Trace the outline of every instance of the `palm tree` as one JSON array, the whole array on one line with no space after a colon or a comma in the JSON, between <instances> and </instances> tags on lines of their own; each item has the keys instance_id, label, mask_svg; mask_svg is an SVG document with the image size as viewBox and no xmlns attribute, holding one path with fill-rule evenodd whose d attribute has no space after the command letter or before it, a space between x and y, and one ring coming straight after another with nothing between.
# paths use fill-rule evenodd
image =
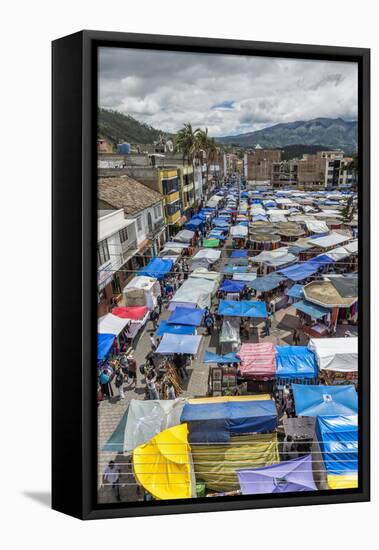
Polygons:
<instances>
[{"instance_id":1,"label":"palm tree","mask_svg":"<svg viewBox=\"0 0 379 550\"><path fill-rule=\"evenodd\" d=\"M193 164L193 162L197 152L197 135L198 129L193 130L191 123L187 123L178 131L175 142L177 149L182 151L183 165L187 159L188 164Z\"/></svg>"}]
</instances>

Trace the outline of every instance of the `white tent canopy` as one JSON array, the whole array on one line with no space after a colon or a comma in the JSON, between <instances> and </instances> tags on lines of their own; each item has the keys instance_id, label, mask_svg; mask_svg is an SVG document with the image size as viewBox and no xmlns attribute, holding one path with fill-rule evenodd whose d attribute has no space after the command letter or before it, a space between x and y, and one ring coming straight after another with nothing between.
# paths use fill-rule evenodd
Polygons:
<instances>
[{"instance_id":1,"label":"white tent canopy","mask_svg":"<svg viewBox=\"0 0 379 550\"><path fill-rule=\"evenodd\" d=\"M194 260L206 259L210 263L212 263L218 260L221 256L221 250L209 249L204 248L206 249L201 249L191 258Z\"/></svg>"},{"instance_id":2,"label":"white tent canopy","mask_svg":"<svg viewBox=\"0 0 379 550\"><path fill-rule=\"evenodd\" d=\"M243 238L247 237L248 233L248 227L243 225L238 225L240 224L233 226L230 229L230 233L231 237L238 238Z\"/></svg>"},{"instance_id":3,"label":"white tent canopy","mask_svg":"<svg viewBox=\"0 0 379 550\"><path fill-rule=\"evenodd\" d=\"M358 371L358 337L347 337L345 338L319 338L311 339L308 344L308 348L315 353L319 368L323 370L327 370L339 372L354 372Z\"/></svg>"},{"instance_id":4,"label":"white tent canopy","mask_svg":"<svg viewBox=\"0 0 379 550\"><path fill-rule=\"evenodd\" d=\"M356 239L350 242L345 245L344 246L345 249L352 254L359 252L358 251L358 240Z\"/></svg>"},{"instance_id":5,"label":"white tent canopy","mask_svg":"<svg viewBox=\"0 0 379 550\"><path fill-rule=\"evenodd\" d=\"M329 229L327 225L324 221L311 220L307 220L305 223L308 230L314 233L328 233Z\"/></svg>"},{"instance_id":6,"label":"white tent canopy","mask_svg":"<svg viewBox=\"0 0 379 550\"><path fill-rule=\"evenodd\" d=\"M125 299L126 305L134 306L135 305L141 306L146 305L149 309L153 309L157 303L157 298L161 293L160 285L156 278L144 276L136 276L129 282L123 290L123 294Z\"/></svg>"},{"instance_id":7,"label":"white tent canopy","mask_svg":"<svg viewBox=\"0 0 379 550\"><path fill-rule=\"evenodd\" d=\"M146 401L142 400L132 399L129 406L126 424L124 434L124 443L123 448L124 452L131 452L138 446L147 442L153 437L162 431L180 424L180 417L187 399L179 398L174 400L150 400Z\"/></svg>"},{"instance_id":8,"label":"white tent canopy","mask_svg":"<svg viewBox=\"0 0 379 550\"><path fill-rule=\"evenodd\" d=\"M330 257L336 262L344 259L350 256L351 254L347 249L346 247L337 247L327 252L326 255Z\"/></svg>"},{"instance_id":9,"label":"white tent canopy","mask_svg":"<svg viewBox=\"0 0 379 550\"><path fill-rule=\"evenodd\" d=\"M104 316L98 319L98 334L113 334L117 337L120 333L128 323L130 319L121 318L111 313L109 313Z\"/></svg>"},{"instance_id":10,"label":"white tent canopy","mask_svg":"<svg viewBox=\"0 0 379 550\"><path fill-rule=\"evenodd\" d=\"M191 243L192 240L196 232L184 229L183 229L176 234L173 239L175 242L184 243Z\"/></svg>"},{"instance_id":11,"label":"white tent canopy","mask_svg":"<svg viewBox=\"0 0 379 550\"><path fill-rule=\"evenodd\" d=\"M313 239L313 243L315 247L316 246L323 248L326 248L340 244L347 241L351 240L351 237L348 235L344 235L340 233L335 232L331 232L330 234L326 236Z\"/></svg>"},{"instance_id":12,"label":"white tent canopy","mask_svg":"<svg viewBox=\"0 0 379 550\"><path fill-rule=\"evenodd\" d=\"M210 307L212 295L216 292L218 285L218 280L209 280L202 277L201 278L195 277L191 277L184 281L184 282L180 288L178 289L173 297L172 302L184 302L196 304L199 308Z\"/></svg>"}]
</instances>

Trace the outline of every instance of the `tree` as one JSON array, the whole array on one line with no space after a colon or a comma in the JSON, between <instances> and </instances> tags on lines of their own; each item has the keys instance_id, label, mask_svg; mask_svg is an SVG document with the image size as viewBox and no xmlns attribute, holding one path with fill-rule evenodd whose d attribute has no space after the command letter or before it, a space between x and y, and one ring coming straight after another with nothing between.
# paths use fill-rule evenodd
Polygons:
<instances>
[{"instance_id":1,"label":"tree","mask_svg":"<svg viewBox=\"0 0 379 550\"><path fill-rule=\"evenodd\" d=\"M353 203L354 197L353 199L353 195L352 195L348 197L348 198L345 205L341 211L342 219L344 223L350 223L353 219L354 214L355 212L355 208Z\"/></svg>"},{"instance_id":2,"label":"tree","mask_svg":"<svg viewBox=\"0 0 379 550\"><path fill-rule=\"evenodd\" d=\"M183 164L187 160L188 164L192 164L197 154L197 149L198 145L197 136L199 129L193 130L191 123L185 123L183 127L179 131L176 137L175 144L178 150L182 151Z\"/></svg>"}]
</instances>

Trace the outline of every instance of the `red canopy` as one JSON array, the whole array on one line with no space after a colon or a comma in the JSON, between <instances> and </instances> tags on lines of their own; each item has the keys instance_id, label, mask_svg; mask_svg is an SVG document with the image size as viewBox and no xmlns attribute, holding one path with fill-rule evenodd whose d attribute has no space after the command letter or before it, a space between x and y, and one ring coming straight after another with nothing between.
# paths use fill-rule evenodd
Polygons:
<instances>
[{"instance_id":1,"label":"red canopy","mask_svg":"<svg viewBox=\"0 0 379 550\"><path fill-rule=\"evenodd\" d=\"M122 306L112 309L112 314L124 319L139 320L143 319L148 309L146 306L131 306L129 307Z\"/></svg>"},{"instance_id":2,"label":"red canopy","mask_svg":"<svg viewBox=\"0 0 379 550\"><path fill-rule=\"evenodd\" d=\"M276 349L273 343L269 342L265 343L243 343L237 355L241 360L239 368L243 377L252 380L269 380L275 377L276 371Z\"/></svg>"}]
</instances>

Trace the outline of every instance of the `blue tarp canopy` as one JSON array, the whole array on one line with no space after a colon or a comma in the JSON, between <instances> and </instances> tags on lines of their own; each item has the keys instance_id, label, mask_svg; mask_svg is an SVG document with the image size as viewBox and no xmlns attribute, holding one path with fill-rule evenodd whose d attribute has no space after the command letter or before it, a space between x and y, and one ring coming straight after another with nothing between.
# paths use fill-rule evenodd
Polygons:
<instances>
[{"instance_id":1,"label":"blue tarp canopy","mask_svg":"<svg viewBox=\"0 0 379 550\"><path fill-rule=\"evenodd\" d=\"M317 360L316 362L315 354L305 346L276 346L276 373L277 377L294 379L303 378L312 379L317 377L318 371Z\"/></svg>"},{"instance_id":2,"label":"blue tarp canopy","mask_svg":"<svg viewBox=\"0 0 379 550\"><path fill-rule=\"evenodd\" d=\"M225 220L219 218L217 219L212 220L212 224L217 227L224 229L228 229L230 224L225 221Z\"/></svg>"},{"instance_id":3,"label":"blue tarp canopy","mask_svg":"<svg viewBox=\"0 0 379 550\"><path fill-rule=\"evenodd\" d=\"M299 284L295 284L287 291L287 295L290 297L297 299L299 299L303 297L303 290L304 286Z\"/></svg>"},{"instance_id":4,"label":"blue tarp canopy","mask_svg":"<svg viewBox=\"0 0 379 550\"><path fill-rule=\"evenodd\" d=\"M169 259L164 259L156 257L150 260L150 261L145 267L140 270L138 274L144 276L151 277L159 279L163 279L166 274L172 270L173 260Z\"/></svg>"},{"instance_id":5,"label":"blue tarp canopy","mask_svg":"<svg viewBox=\"0 0 379 550\"><path fill-rule=\"evenodd\" d=\"M283 269L278 272L282 273L286 277L294 281L299 281L311 276L324 266L334 262L334 260L325 254L322 254L314 258L303 263L298 263L291 266Z\"/></svg>"},{"instance_id":6,"label":"blue tarp canopy","mask_svg":"<svg viewBox=\"0 0 379 550\"><path fill-rule=\"evenodd\" d=\"M175 334L165 333L155 353L166 354L174 354L174 353L195 355L198 351L201 339L201 335L179 335Z\"/></svg>"},{"instance_id":7,"label":"blue tarp canopy","mask_svg":"<svg viewBox=\"0 0 379 550\"><path fill-rule=\"evenodd\" d=\"M237 354L232 352L224 355L219 355L215 353L207 351L206 351L204 356L203 363L218 363L222 364L235 363L239 363L240 359L235 355Z\"/></svg>"},{"instance_id":8,"label":"blue tarp canopy","mask_svg":"<svg viewBox=\"0 0 379 550\"><path fill-rule=\"evenodd\" d=\"M330 313L329 309L323 307L305 300L300 300L294 304L295 309L299 310L315 319L319 319Z\"/></svg>"},{"instance_id":9,"label":"blue tarp canopy","mask_svg":"<svg viewBox=\"0 0 379 550\"><path fill-rule=\"evenodd\" d=\"M230 265L229 264L224 266L223 271L226 274L243 273L247 273L249 268L248 266L244 266Z\"/></svg>"},{"instance_id":10,"label":"blue tarp canopy","mask_svg":"<svg viewBox=\"0 0 379 550\"><path fill-rule=\"evenodd\" d=\"M189 230L195 231L202 227L203 221L203 219L199 218L192 218L190 221L185 224L185 228Z\"/></svg>"},{"instance_id":11,"label":"blue tarp canopy","mask_svg":"<svg viewBox=\"0 0 379 550\"><path fill-rule=\"evenodd\" d=\"M97 353L97 360L100 361L104 360L107 356L111 349L115 338L115 334L111 334L105 333L103 334L98 334L97 339L98 350Z\"/></svg>"},{"instance_id":12,"label":"blue tarp canopy","mask_svg":"<svg viewBox=\"0 0 379 550\"><path fill-rule=\"evenodd\" d=\"M358 406L358 402L357 393L353 384L336 386L312 385L292 384L292 388L294 396L296 412L297 416L344 416L357 414Z\"/></svg>"},{"instance_id":13,"label":"blue tarp canopy","mask_svg":"<svg viewBox=\"0 0 379 550\"><path fill-rule=\"evenodd\" d=\"M233 293L240 292L245 288L246 284L246 283L242 281L231 280L225 279L219 289L219 290Z\"/></svg>"},{"instance_id":14,"label":"blue tarp canopy","mask_svg":"<svg viewBox=\"0 0 379 550\"><path fill-rule=\"evenodd\" d=\"M249 283L249 286L254 289L262 292L269 291L279 286L281 282L285 281L285 277L281 275L276 272L273 272L268 275L263 277L258 277L253 281Z\"/></svg>"},{"instance_id":15,"label":"blue tarp canopy","mask_svg":"<svg viewBox=\"0 0 379 550\"><path fill-rule=\"evenodd\" d=\"M198 326L201 324L204 313L204 309L190 309L183 307L176 307L174 311L172 312L170 317L167 322L170 324L177 324L194 326Z\"/></svg>"},{"instance_id":16,"label":"blue tarp canopy","mask_svg":"<svg viewBox=\"0 0 379 550\"><path fill-rule=\"evenodd\" d=\"M233 250L230 257L233 258L246 258L248 257L248 253L247 250Z\"/></svg>"},{"instance_id":17,"label":"blue tarp canopy","mask_svg":"<svg viewBox=\"0 0 379 550\"><path fill-rule=\"evenodd\" d=\"M316 431L326 469L329 475L347 475L356 473L358 470L358 415L348 415L346 416L320 416L317 418Z\"/></svg>"},{"instance_id":18,"label":"blue tarp canopy","mask_svg":"<svg viewBox=\"0 0 379 550\"><path fill-rule=\"evenodd\" d=\"M229 316L251 317L260 318L266 318L267 316L266 304L260 301L246 300L239 301L227 300L220 300L218 312L220 315Z\"/></svg>"},{"instance_id":19,"label":"blue tarp canopy","mask_svg":"<svg viewBox=\"0 0 379 550\"><path fill-rule=\"evenodd\" d=\"M184 335L184 334L188 335L192 335L196 334L196 329L194 326L178 324L171 324L166 321L162 320L159 325L158 329L156 333L157 336L163 336L164 333L179 334Z\"/></svg>"},{"instance_id":20,"label":"blue tarp canopy","mask_svg":"<svg viewBox=\"0 0 379 550\"><path fill-rule=\"evenodd\" d=\"M274 431L277 426L277 411L274 402L270 399L265 400L239 401L230 402L199 404L186 404L183 409L181 416L180 421L189 423L190 435L190 441L195 442L212 441L227 441L229 434L259 433ZM196 428L196 440L191 434L195 437L195 431L191 429ZM196 422L195 426L191 425Z\"/></svg>"}]
</instances>

